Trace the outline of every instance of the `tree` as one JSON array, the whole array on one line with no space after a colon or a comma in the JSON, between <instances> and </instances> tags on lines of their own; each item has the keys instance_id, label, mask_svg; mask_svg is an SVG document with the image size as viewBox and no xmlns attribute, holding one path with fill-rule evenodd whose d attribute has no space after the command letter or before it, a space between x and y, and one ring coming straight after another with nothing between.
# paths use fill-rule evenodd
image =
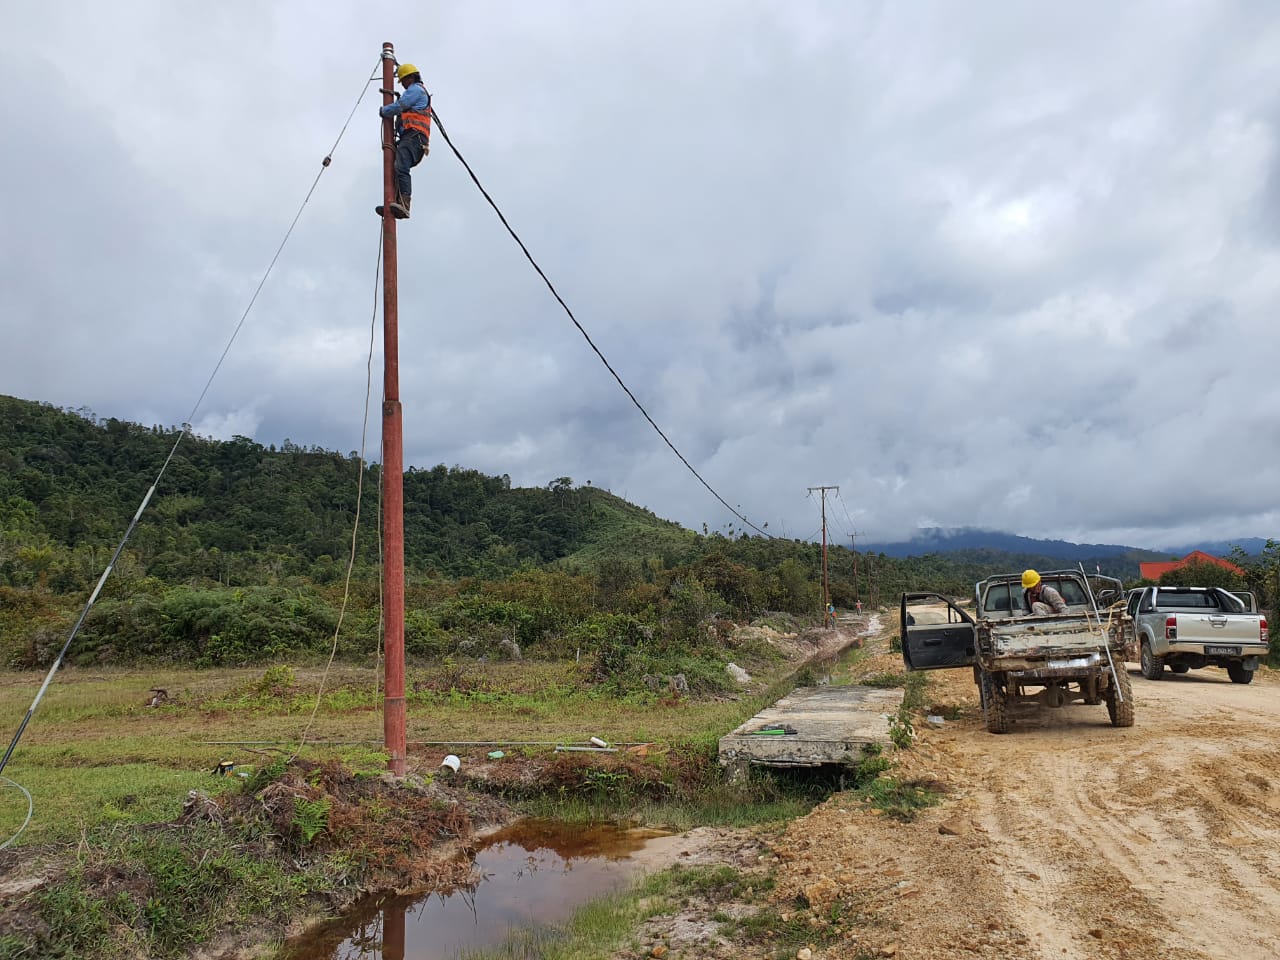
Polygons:
<instances>
[{"instance_id":1,"label":"tree","mask_svg":"<svg viewBox=\"0 0 1280 960\"><path fill-rule=\"evenodd\" d=\"M1218 587L1230 590L1240 590L1245 588L1244 578L1232 571L1217 564L1201 561L1195 561L1166 572L1159 577L1159 584L1163 586L1185 586Z\"/></svg>"}]
</instances>

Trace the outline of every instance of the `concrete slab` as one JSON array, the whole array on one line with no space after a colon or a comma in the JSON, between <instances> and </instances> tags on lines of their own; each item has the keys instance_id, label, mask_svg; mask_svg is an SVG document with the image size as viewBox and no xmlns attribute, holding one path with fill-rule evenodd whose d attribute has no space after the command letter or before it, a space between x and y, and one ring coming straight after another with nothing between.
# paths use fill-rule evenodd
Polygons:
<instances>
[{"instance_id":1,"label":"concrete slab","mask_svg":"<svg viewBox=\"0 0 1280 960\"><path fill-rule=\"evenodd\" d=\"M722 765L740 770L751 764L779 767L808 767L857 761L861 757L863 744L874 743L887 746L891 743L886 715L893 716L900 707L904 691L860 686L800 687L719 740L719 760ZM795 734L763 735L754 732L775 725L794 730Z\"/></svg>"}]
</instances>

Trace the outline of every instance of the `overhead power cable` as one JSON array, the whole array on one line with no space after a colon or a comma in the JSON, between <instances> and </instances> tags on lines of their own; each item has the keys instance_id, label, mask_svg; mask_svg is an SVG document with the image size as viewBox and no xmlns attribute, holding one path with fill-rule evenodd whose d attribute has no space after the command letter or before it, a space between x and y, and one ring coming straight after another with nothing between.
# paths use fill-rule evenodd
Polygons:
<instances>
[{"instance_id":1,"label":"overhead power cable","mask_svg":"<svg viewBox=\"0 0 1280 960\"><path fill-rule=\"evenodd\" d=\"M843 498L841 493L837 490L836 496L840 503L845 515L849 522L849 528L848 533L852 535L856 534L856 526L854 521Z\"/></svg>"},{"instance_id":2,"label":"overhead power cable","mask_svg":"<svg viewBox=\"0 0 1280 960\"><path fill-rule=\"evenodd\" d=\"M845 537L849 537L849 530L845 527L844 523L840 520L838 515L833 511L830 518L832 524L840 529Z\"/></svg>"},{"instance_id":3,"label":"overhead power cable","mask_svg":"<svg viewBox=\"0 0 1280 960\"><path fill-rule=\"evenodd\" d=\"M62 647L0 761L0 773L6 767L26 728L98 597L185 436L191 431L193 422L212 384L238 336L324 172L331 164L333 155L372 82L379 77L375 74L364 82L361 93L333 145L321 162L321 166L223 350L167 456L139 506Z\"/></svg>"},{"instance_id":4,"label":"overhead power cable","mask_svg":"<svg viewBox=\"0 0 1280 960\"><path fill-rule=\"evenodd\" d=\"M643 416L677 457L701 484L731 513L748 526L771 540L774 536L755 524L733 507L709 483L680 451L655 421L600 350L512 227L503 213L450 138L437 112L433 108L432 113L438 130L477 188L497 215L501 222L589 346Z\"/></svg>"}]
</instances>

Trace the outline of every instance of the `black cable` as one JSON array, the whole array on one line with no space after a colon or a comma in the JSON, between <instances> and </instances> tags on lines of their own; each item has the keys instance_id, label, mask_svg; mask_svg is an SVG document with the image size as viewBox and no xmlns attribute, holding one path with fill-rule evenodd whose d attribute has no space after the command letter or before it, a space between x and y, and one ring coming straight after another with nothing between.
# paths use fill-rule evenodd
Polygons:
<instances>
[{"instance_id":1,"label":"black cable","mask_svg":"<svg viewBox=\"0 0 1280 960\"><path fill-rule=\"evenodd\" d=\"M432 108L432 115L441 134L476 186L497 215L504 226L590 347L639 411L678 458L695 477L717 500L737 518L767 538L774 539L773 535L756 525L729 504L699 473L661 429L602 353L511 226L496 203L480 182L471 167L452 142L436 111Z\"/></svg>"},{"instance_id":2,"label":"black cable","mask_svg":"<svg viewBox=\"0 0 1280 960\"><path fill-rule=\"evenodd\" d=\"M847 508L838 490L837 489L835 496L840 503L845 514L846 518L850 520L850 524L847 528L844 523L839 519L839 515L833 510L831 514L831 520L833 524L841 528L844 536L851 537L853 532L852 519L849 515Z\"/></svg>"},{"instance_id":3,"label":"black cable","mask_svg":"<svg viewBox=\"0 0 1280 960\"><path fill-rule=\"evenodd\" d=\"M838 515L833 512L831 515L831 521L834 526L839 526L845 537L849 536L849 531L839 519Z\"/></svg>"},{"instance_id":4,"label":"black cable","mask_svg":"<svg viewBox=\"0 0 1280 960\"><path fill-rule=\"evenodd\" d=\"M849 533L854 536L856 536L856 526L844 500L838 489L836 493L837 498L840 502L845 515L849 522Z\"/></svg>"}]
</instances>

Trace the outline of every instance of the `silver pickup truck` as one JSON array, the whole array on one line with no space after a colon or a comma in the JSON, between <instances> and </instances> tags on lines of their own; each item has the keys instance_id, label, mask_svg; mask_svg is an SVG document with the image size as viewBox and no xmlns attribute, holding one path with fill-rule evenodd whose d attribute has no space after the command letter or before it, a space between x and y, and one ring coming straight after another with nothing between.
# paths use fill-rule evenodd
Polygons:
<instances>
[{"instance_id":1,"label":"silver pickup truck","mask_svg":"<svg viewBox=\"0 0 1280 960\"><path fill-rule=\"evenodd\" d=\"M1224 667L1233 683L1246 684L1252 681L1257 666L1267 655L1270 646L1266 618L1251 612L1241 596L1219 588L1168 586L1150 586L1130 590L1125 607L1135 623L1142 675L1151 680L1161 679L1166 664L1177 674L1208 666Z\"/></svg>"},{"instance_id":2,"label":"silver pickup truck","mask_svg":"<svg viewBox=\"0 0 1280 960\"><path fill-rule=\"evenodd\" d=\"M972 614L947 597L934 593L909 593L902 595L900 612L902 656L908 670L972 667L978 687L986 726L991 733L1007 733L1019 712L1043 706L1057 708L1078 701L1091 705L1106 704L1112 726L1127 727L1134 725L1133 702L1125 658L1133 649L1133 625L1123 607L1120 581L1067 570L1042 573L1042 582L1057 589L1067 604L1067 613L1036 617L1027 609L1018 573L993 577L977 583Z\"/></svg>"}]
</instances>

